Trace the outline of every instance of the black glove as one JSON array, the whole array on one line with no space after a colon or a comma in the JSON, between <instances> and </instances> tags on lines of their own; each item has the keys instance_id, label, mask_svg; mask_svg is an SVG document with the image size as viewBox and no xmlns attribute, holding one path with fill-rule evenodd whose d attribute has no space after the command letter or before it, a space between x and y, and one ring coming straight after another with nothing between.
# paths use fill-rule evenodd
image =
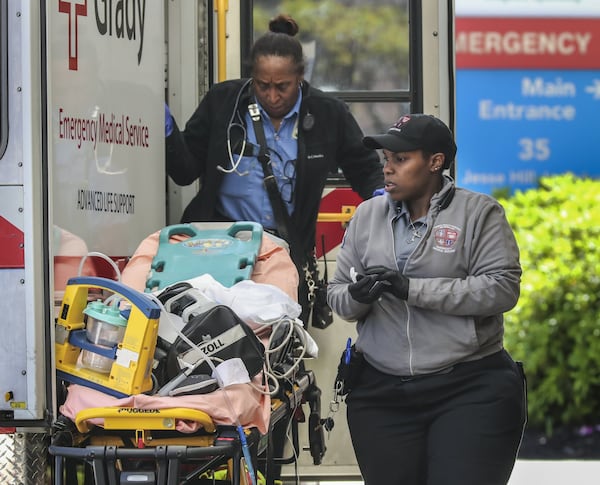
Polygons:
<instances>
[{"instance_id":1,"label":"black glove","mask_svg":"<svg viewBox=\"0 0 600 485\"><path fill-rule=\"evenodd\" d=\"M348 285L348 290L352 298L360 303L369 304L379 299L382 294L390 283L378 280L378 275L360 275L357 281Z\"/></svg>"},{"instance_id":2,"label":"black glove","mask_svg":"<svg viewBox=\"0 0 600 485\"><path fill-rule=\"evenodd\" d=\"M386 283L383 287L383 290L391 293L395 296L403 300L408 299L409 283L409 279L398 271L389 269L382 266L374 266L366 269L366 275L375 277L379 281Z\"/></svg>"}]
</instances>

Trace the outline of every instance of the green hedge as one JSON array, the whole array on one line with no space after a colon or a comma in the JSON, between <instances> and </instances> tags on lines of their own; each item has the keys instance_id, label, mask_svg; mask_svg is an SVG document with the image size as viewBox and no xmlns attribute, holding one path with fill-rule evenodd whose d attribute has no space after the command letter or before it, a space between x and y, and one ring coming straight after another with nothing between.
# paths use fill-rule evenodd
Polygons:
<instances>
[{"instance_id":1,"label":"green hedge","mask_svg":"<svg viewBox=\"0 0 600 485\"><path fill-rule=\"evenodd\" d=\"M530 425L544 430L549 433L559 425L600 424L600 181L577 178L568 174L542 178L538 189L517 192L513 197L499 199L515 232L520 247L523 272L520 300L515 308L506 315L505 323L506 347L516 359L523 361L528 380Z\"/></svg>"}]
</instances>

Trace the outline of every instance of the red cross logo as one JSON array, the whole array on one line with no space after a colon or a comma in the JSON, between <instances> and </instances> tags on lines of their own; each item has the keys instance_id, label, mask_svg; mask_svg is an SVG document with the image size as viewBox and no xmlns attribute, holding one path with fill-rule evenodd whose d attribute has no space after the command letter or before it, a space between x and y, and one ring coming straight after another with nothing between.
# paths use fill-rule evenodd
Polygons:
<instances>
[{"instance_id":1,"label":"red cross logo","mask_svg":"<svg viewBox=\"0 0 600 485\"><path fill-rule=\"evenodd\" d=\"M68 37L69 49L69 70L78 70L78 25L77 16L87 16L87 0L59 0L58 8L59 12L69 14L69 32Z\"/></svg>"}]
</instances>

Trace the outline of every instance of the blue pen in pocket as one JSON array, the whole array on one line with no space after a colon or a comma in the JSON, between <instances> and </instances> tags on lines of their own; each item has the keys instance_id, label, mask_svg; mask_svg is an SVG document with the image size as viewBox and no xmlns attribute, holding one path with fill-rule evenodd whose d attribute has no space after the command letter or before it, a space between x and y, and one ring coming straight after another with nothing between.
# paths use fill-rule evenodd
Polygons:
<instances>
[{"instance_id":1,"label":"blue pen in pocket","mask_svg":"<svg viewBox=\"0 0 600 485\"><path fill-rule=\"evenodd\" d=\"M348 394L358 381L364 365L364 359L363 354L356 349L352 344L351 338L348 338L344 349L341 355L338 366L338 370L334 384L334 389L335 403L339 402L339 398Z\"/></svg>"},{"instance_id":2,"label":"blue pen in pocket","mask_svg":"<svg viewBox=\"0 0 600 485\"><path fill-rule=\"evenodd\" d=\"M347 340L345 352L344 359L345 364L347 365L350 363L351 357L351 342L352 344L351 338L348 338Z\"/></svg>"}]
</instances>

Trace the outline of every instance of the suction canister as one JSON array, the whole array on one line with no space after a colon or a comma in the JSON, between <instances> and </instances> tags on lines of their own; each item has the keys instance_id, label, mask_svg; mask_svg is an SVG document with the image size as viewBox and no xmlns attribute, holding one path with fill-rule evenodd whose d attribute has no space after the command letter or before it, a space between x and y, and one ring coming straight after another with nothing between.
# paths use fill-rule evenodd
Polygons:
<instances>
[{"instance_id":1,"label":"suction canister","mask_svg":"<svg viewBox=\"0 0 600 485\"><path fill-rule=\"evenodd\" d=\"M121 342L124 336L127 325L127 319L124 318L117 307L107 305L100 301L90 302L83 312L87 317L86 328L86 337L88 341L94 344L108 349L113 347ZM104 373L109 373L114 360L108 357L103 356L90 350L83 350L81 357L83 365L90 369Z\"/></svg>"}]
</instances>

